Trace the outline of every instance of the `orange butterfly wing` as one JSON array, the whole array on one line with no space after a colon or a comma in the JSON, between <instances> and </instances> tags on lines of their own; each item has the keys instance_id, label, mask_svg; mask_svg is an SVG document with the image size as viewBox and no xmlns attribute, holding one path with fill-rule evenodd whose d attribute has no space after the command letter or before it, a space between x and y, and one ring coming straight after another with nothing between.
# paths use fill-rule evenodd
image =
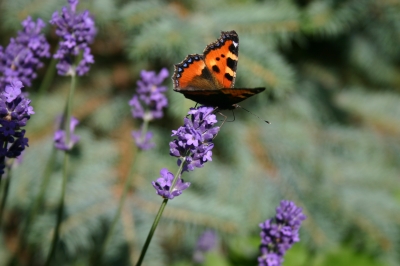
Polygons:
<instances>
[{"instance_id":1,"label":"orange butterfly wing","mask_svg":"<svg viewBox=\"0 0 400 266\"><path fill-rule=\"evenodd\" d=\"M175 91L182 93L185 97L203 105L217 107L221 109L235 109L233 105L265 90L265 88L233 88L236 76L236 72L237 66L239 41L237 33L233 30L228 32L221 32L221 37L214 42L208 45L204 51L204 55L194 54L189 55L180 63L175 65L175 70L172 78Z\"/></svg>"},{"instance_id":2,"label":"orange butterfly wing","mask_svg":"<svg viewBox=\"0 0 400 266\"><path fill-rule=\"evenodd\" d=\"M221 84L222 88L233 88L236 76L236 73L238 57L239 39L237 34L234 30L229 32L221 32L221 37L214 42L208 45L204 51L204 60L207 67L216 78L219 84Z\"/></svg>"},{"instance_id":3,"label":"orange butterfly wing","mask_svg":"<svg viewBox=\"0 0 400 266\"><path fill-rule=\"evenodd\" d=\"M178 91L200 89L217 89L218 85L215 80L215 79L207 68L202 55L194 54L187 56L180 64L175 65L175 69L174 74L172 78L174 85L174 90Z\"/></svg>"}]
</instances>

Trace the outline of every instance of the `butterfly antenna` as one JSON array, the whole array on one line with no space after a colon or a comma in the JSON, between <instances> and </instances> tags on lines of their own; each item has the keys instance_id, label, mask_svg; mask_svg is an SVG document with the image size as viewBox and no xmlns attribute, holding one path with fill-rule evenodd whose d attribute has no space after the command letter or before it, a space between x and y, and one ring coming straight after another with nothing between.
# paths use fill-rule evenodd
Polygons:
<instances>
[{"instance_id":1,"label":"butterfly antenna","mask_svg":"<svg viewBox=\"0 0 400 266\"><path fill-rule=\"evenodd\" d=\"M260 117L246 109L239 105L235 104L234 106L237 108L240 108L246 111L259 119L262 120L268 124L271 124L269 121L261 119Z\"/></svg>"},{"instance_id":2,"label":"butterfly antenna","mask_svg":"<svg viewBox=\"0 0 400 266\"><path fill-rule=\"evenodd\" d=\"M235 120L235 115L233 110L230 111L232 111L233 119L231 122L234 122Z\"/></svg>"}]
</instances>

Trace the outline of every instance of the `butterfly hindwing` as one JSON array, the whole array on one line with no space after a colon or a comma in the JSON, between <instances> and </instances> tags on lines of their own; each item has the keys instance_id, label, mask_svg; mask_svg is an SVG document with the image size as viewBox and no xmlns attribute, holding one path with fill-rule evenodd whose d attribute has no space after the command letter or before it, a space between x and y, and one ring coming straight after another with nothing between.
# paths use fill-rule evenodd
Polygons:
<instances>
[{"instance_id":1,"label":"butterfly hindwing","mask_svg":"<svg viewBox=\"0 0 400 266\"><path fill-rule=\"evenodd\" d=\"M204 51L204 60L206 65L210 71L216 78L218 82L222 88L233 88L236 76L237 63L238 59L239 39L237 33L234 31L230 31L228 32L221 32L220 38L214 42L208 45Z\"/></svg>"},{"instance_id":2,"label":"butterfly hindwing","mask_svg":"<svg viewBox=\"0 0 400 266\"><path fill-rule=\"evenodd\" d=\"M221 109L232 109L236 108L232 105L242 101L248 98L265 90L265 88L225 88L217 90L191 90L185 91L184 96L187 98L199 103L209 106L216 106Z\"/></svg>"}]
</instances>

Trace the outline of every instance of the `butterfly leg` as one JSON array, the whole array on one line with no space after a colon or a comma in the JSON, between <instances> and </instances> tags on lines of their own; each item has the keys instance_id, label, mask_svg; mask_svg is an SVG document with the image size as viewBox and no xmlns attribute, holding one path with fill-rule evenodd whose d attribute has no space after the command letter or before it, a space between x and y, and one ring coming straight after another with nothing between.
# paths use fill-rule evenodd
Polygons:
<instances>
[{"instance_id":1,"label":"butterfly leg","mask_svg":"<svg viewBox=\"0 0 400 266\"><path fill-rule=\"evenodd\" d=\"M226 122L227 118L228 117L220 112L217 113L225 118L224 119L219 127L221 129L225 122ZM215 139L216 138L219 132L218 130L218 133L212 138Z\"/></svg>"},{"instance_id":2,"label":"butterfly leg","mask_svg":"<svg viewBox=\"0 0 400 266\"><path fill-rule=\"evenodd\" d=\"M226 121L228 117L222 113L221 112L217 113L224 117L224 119L221 124L220 127L221 128L224 124Z\"/></svg>"},{"instance_id":3,"label":"butterfly leg","mask_svg":"<svg viewBox=\"0 0 400 266\"><path fill-rule=\"evenodd\" d=\"M219 108L217 107L215 107L213 111L210 113L217 114L218 114L224 117L224 119L220 126L221 128L222 126L226 121L227 119L227 116L220 112L218 112Z\"/></svg>"}]
</instances>

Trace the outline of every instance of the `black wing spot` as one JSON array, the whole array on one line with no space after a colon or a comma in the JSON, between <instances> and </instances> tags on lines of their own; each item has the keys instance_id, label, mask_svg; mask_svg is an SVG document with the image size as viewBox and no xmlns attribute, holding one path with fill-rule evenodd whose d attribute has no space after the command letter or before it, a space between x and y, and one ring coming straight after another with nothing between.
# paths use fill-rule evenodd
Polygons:
<instances>
[{"instance_id":1,"label":"black wing spot","mask_svg":"<svg viewBox=\"0 0 400 266\"><path fill-rule=\"evenodd\" d=\"M219 61L220 61L220 57L216 57L216 60Z\"/></svg>"},{"instance_id":2,"label":"black wing spot","mask_svg":"<svg viewBox=\"0 0 400 266\"><path fill-rule=\"evenodd\" d=\"M220 70L218 66L217 65L213 65L212 68L213 71L217 73L220 73Z\"/></svg>"},{"instance_id":3,"label":"black wing spot","mask_svg":"<svg viewBox=\"0 0 400 266\"><path fill-rule=\"evenodd\" d=\"M223 54L220 55L222 56L220 57L225 58L225 55Z\"/></svg>"},{"instance_id":4,"label":"black wing spot","mask_svg":"<svg viewBox=\"0 0 400 266\"><path fill-rule=\"evenodd\" d=\"M225 73L224 77L230 81L233 81L233 76L228 73Z\"/></svg>"},{"instance_id":5,"label":"black wing spot","mask_svg":"<svg viewBox=\"0 0 400 266\"><path fill-rule=\"evenodd\" d=\"M236 46L232 43L229 47L229 51L234 54L237 55L237 50Z\"/></svg>"},{"instance_id":6,"label":"black wing spot","mask_svg":"<svg viewBox=\"0 0 400 266\"><path fill-rule=\"evenodd\" d=\"M233 58L228 57L227 60L227 66L234 71L236 70L237 64L237 60L231 59Z\"/></svg>"}]
</instances>

